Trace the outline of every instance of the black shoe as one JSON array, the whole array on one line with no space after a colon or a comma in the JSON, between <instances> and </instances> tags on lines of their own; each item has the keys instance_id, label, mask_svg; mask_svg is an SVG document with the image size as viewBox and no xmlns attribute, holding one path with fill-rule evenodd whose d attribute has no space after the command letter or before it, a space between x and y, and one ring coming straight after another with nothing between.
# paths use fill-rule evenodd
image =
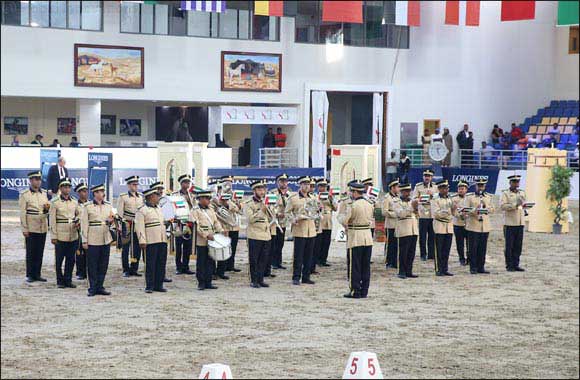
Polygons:
<instances>
[{"instance_id":1,"label":"black shoe","mask_svg":"<svg viewBox=\"0 0 580 380\"><path fill-rule=\"evenodd\" d=\"M149 294L153 293L153 290L151 289L145 289L145 293Z\"/></svg>"},{"instance_id":2,"label":"black shoe","mask_svg":"<svg viewBox=\"0 0 580 380\"><path fill-rule=\"evenodd\" d=\"M218 276L217 275L213 275L212 278L213 282L214 281L218 280Z\"/></svg>"},{"instance_id":3,"label":"black shoe","mask_svg":"<svg viewBox=\"0 0 580 380\"><path fill-rule=\"evenodd\" d=\"M225 275L219 275L218 277L223 280L229 280L230 278L229 276Z\"/></svg>"},{"instance_id":4,"label":"black shoe","mask_svg":"<svg viewBox=\"0 0 580 380\"><path fill-rule=\"evenodd\" d=\"M176 270L175 273L175 275L181 275L186 273L180 270Z\"/></svg>"},{"instance_id":5,"label":"black shoe","mask_svg":"<svg viewBox=\"0 0 580 380\"><path fill-rule=\"evenodd\" d=\"M192 275L196 273L188 269L184 271L181 273L188 275Z\"/></svg>"},{"instance_id":6,"label":"black shoe","mask_svg":"<svg viewBox=\"0 0 580 380\"><path fill-rule=\"evenodd\" d=\"M315 282L309 279L307 280L302 280L303 285L304 284L313 285L315 284Z\"/></svg>"},{"instance_id":7,"label":"black shoe","mask_svg":"<svg viewBox=\"0 0 580 380\"><path fill-rule=\"evenodd\" d=\"M287 269L285 266L281 265L276 269L285 270Z\"/></svg>"},{"instance_id":8,"label":"black shoe","mask_svg":"<svg viewBox=\"0 0 580 380\"><path fill-rule=\"evenodd\" d=\"M453 276L455 275L449 272L444 272L443 274L446 276Z\"/></svg>"},{"instance_id":9,"label":"black shoe","mask_svg":"<svg viewBox=\"0 0 580 380\"><path fill-rule=\"evenodd\" d=\"M268 276L266 277L275 278L277 277L275 274L271 274Z\"/></svg>"},{"instance_id":10,"label":"black shoe","mask_svg":"<svg viewBox=\"0 0 580 380\"><path fill-rule=\"evenodd\" d=\"M460 259L460 264L461 266L465 266L466 264L466 260L464 259Z\"/></svg>"},{"instance_id":11,"label":"black shoe","mask_svg":"<svg viewBox=\"0 0 580 380\"><path fill-rule=\"evenodd\" d=\"M525 269L518 266L519 267L516 267L514 268L516 272L525 272Z\"/></svg>"},{"instance_id":12,"label":"black shoe","mask_svg":"<svg viewBox=\"0 0 580 380\"><path fill-rule=\"evenodd\" d=\"M57 284L57 288L65 289L63 288L67 287L63 284Z\"/></svg>"},{"instance_id":13,"label":"black shoe","mask_svg":"<svg viewBox=\"0 0 580 380\"><path fill-rule=\"evenodd\" d=\"M172 279L166 278L165 279L164 277L163 282L167 283L171 283L172 281Z\"/></svg>"},{"instance_id":14,"label":"black shoe","mask_svg":"<svg viewBox=\"0 0 580 380\"><path fill-rule=\"evenodd\" d=\"M87 295L89 297L93 297L97 294L93 292L92 292L88 292Z\"/></svg>"},{"instance_id":15,"label":"black shoe","mask_svg":"<svg viewBox=\"0 0 580 380\"><path fill-rule=\"evenodd\" d=\"M406 279L407 277L406 275L402 274L398 274L397 277L401 279Z\"/></svg>"},{"instance_id":16,"label":"black shoe","mask_svg":"<svg viewBox=\"0 0 580 380\"><path fill-rule=\"evenodd\" d=\"M332 265L330 264L325 262L325 263L320 264L320 266L325 267L329 267Z\"/></svg>"},{"instance_id":17,"label":"black shoe","mask_svg":"<svg viewBox=\"0 0 580 380\"><path fill-rule=\"evenodd\" d=\"M35 277L35 281L42 282L47 282L47 279L40 277L36 278Z\"/></svg>"},{"instance_id":18,"label":"black shoe","mask_svg":"<svg viewBox=\"0 0 580 380\"><path fill-rule=\"evenodd\" d=\"M205 286L201 285L198 285L197 289L200 291L201 291L205 290Z\"/></svg>"},{"instance_id":19,"label":"black shoe","mask_svg":"<svg viewBox=\"0 0 580 380\"><path fill-rule=\"evenodd\" d=\"M517 270L515 269L510 267L505 269L507 270L505 271L510 272L514 272Z\"/></svg>"},{"instance_id":20,"label":"black shoe","mask_svg":"<svg viewBox=\"0 0 580 380\"><path fill-rule=\"evenodd\" d=\"M360 298L363 299L367 298L368 296L368 294L362 293L361 294Z\"/></svg>"},{"instance_id":21,"label":"black shoe","mask_svg":"<svg viewBox=\"0 0 580 380\"><path fill-rule=\"evenodd\" d=\"M420 260L421 258L421 261L427 261L427 258L423 256L421 256Z\"/></svg>"},{"instance_id":22,"label":"black shoe","mask_svg":"<svg viewBox=\"0 0 580 380\"><path fill-rule=\"evenodd\" d=\"M100 295L107 296L111 295L111 292L106 291L105 289L101 289L96 292L96 294Z\"/></svg>"},{"instance_id":23,"label":"black shoe","mask_svg":"<svg viewBox=\"0 0 580 380\"><path fill-rule=\"evenodd\" d=\"M231 268L231 272L238 273L242 271L242 270L237 268L233 268L232 270Z\"/></svg>"},{"instance_id":24,"label":"black shoe","mask_svg":"<svg viewBox=\"0 0 580 380\"><path fill-rule=\"evenodd\" d=\"M293 279L292 284L298 286L300 285L300 281L298 280L294 280Z\"/></svg>"},{"instance_id":25,"label":"black shoe","mask_svg":"<svg viewBox=\"0 0 580 380\"><path fill-rule=\"evenodd\" d=\"M209 285L211 286L206 286L206 289L214 290L218 289L218 287L213 285Z\"/></svg>"},{"instance_id":26,"label":"black shoe","mask_svg":"<svg viewBox=\"0 0 580 380\"><path fill-rule=\"evenodd\" d=\"M131 272L130 275L136 277L142 277L142 274L141 274L137 272Z\"/></svg>"},{"instance_id":27,"label":"black shoe","mask_svg":"<svg viewBox=\"0 0 580 380\"><path fill-rule=\"evenodd\" d=\"M162 288L158 289L154 289L155 292L160 292L164 293L168 291L166 290L168 289Z\"/></svg>"},{"instance_id":28,"label":"black shoe","mask_svg":"<svg viewBox=\"0 0 580 380\"><path fill-rule=\"evenodd\" d=\"M314 275L318 275L321 273L315 270L310 272L312 273L310 274Z\"/></svg>"},{"instance_id":29,"label":"black shoe","mask_svg":"<svg viewBox=\"0 0 580 380\"><path fill-rule=\"evenodd\" d=\"M477 272L480 274L490 274L490 272L485 270L481 270Z\"/></svg>"},{"instance_id":30,"label":"black shoe","mask_svg":"<svg viewBox=\"0 0 580 380\"><path fill-rule=\"evenodd\" d=\"M269 287L269 284L266 283L262 281L263 282L259 282L258 284L260 287L267 288Z\"/></svg>"},{"instance_id":31,"label":"black shoe","mask_svg":"<svg viewBox=\"0 0 580 380\"><path fill-rule=\"evenodd\" d=\"M260 288L260 285L257 283L251 283L250 286L252 288L256 288L256 289Z\"/></svg>"},{"instance_id":32,"label":"black shoe","mask_svg":"<svg viewBox=\"0 0 580 380\"><path fill-rule=\"evenodd\" d=\"M76 276L76 279L79 280L85 280L86 278L86 276Z\"/></svg>"},{"instance_id":33,"label":"black shoe","mask_svg":"<svg viewBox=\"0 0 580 380\"><path fill-rule=\"evenodd\" d=\"M407 274L406 277L409 278L417 278L420 276L413 274Z\"/></svg>"},{"instance_id":34,"label":"black shoe","mask_svg":"<svg viewBox=\"0 0 580 380\"><path fill-rule=\"evenodd\" d=\"M76 288L77 286L71 283L69 283L64 285L66 286L64 287L69 288Z\"/></svg>"},{"instance_id":35,"label":"black shoe","mask_svg":"<svg viewBox=\"0 0 580 380\"><path fill-rule=\"evenodd\" d=\"M344 298L356 299L360 299L362 297L359 294L350 292L348 293L343 295Z\"/></svg>"},{"instance_id":36,"label":"black shoe","mask_svg":"<svg viewBox=\"0 0 580 380\"><path fill-rule=\"evenodd\" d=\"M436 272L436 276L442 276L445 275L441 272Z\"/></svg>"},{"instance_id":37,"label":"black shoe","mask_svg":"<svg viewBox=\"0 0 580 380\"><path fill-rule=\"evenodd\" d=\"M123 272L123 275L122 276L126 278L130 277L132 275L128 272Z\"/></svg>"},{"instance_id":38,"label":"black shoe","mask_svg":"<svg viewBox=\"0 0 580 380\"><path fill-rule=\"evenodd\" d=\"M479 273L475 270L470 270L470 274L475 275Z\"/></svg>"}]
</instances>

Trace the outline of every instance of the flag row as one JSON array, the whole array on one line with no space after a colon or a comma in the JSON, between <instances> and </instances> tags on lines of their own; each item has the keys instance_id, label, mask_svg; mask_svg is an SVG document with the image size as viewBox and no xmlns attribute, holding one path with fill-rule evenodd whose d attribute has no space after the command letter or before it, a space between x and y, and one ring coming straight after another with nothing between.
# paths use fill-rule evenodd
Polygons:
<instances>
[{"instance_id":1,"label":"flag row","mask_svg":"<svg viewBox=\"0 0 580 380\"><path fill-rule=\"evenodd\" d=\"M363 23L363 1L322 1L322 22ZM462 1L445 1L445 24L460 26L479 26L481 1L460 0ZM501 21L510 21L531 20L535 19L536 1L519 1L510 0L501 2ZM396 1L395 10L395 24L406 26L421 26L421 1ZM557 26L579 25L579 1L558 1ZM227 10L227 1L212 0L214 1L181 1L180 9L188 11L223 12ZM287 15L284 11L284 1L254 1L254 14L265 16L294 16L295 14ZM138 3L155 4L157 1L130 1Z\"/></svg>"}]
</instances>

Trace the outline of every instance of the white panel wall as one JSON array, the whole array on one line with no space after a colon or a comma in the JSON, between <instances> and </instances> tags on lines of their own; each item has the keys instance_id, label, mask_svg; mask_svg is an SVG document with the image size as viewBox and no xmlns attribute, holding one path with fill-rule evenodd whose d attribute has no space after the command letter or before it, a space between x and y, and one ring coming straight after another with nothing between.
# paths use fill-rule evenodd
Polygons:
<instances>
[{"instance_id":1,"label":"white panel wall","mask_svg":"<svg viewBox=\"0 0 580 380\"><path fill-rule=\"evenodd\" d=\"M559 100L570 99L579 99L580 74L579 65L579 54L568 54L569 34L569 27L561 27L556 29L556 45L553 53L555 57L555 76L553 92L553 99Z\"/></svg>"}]
</instances>

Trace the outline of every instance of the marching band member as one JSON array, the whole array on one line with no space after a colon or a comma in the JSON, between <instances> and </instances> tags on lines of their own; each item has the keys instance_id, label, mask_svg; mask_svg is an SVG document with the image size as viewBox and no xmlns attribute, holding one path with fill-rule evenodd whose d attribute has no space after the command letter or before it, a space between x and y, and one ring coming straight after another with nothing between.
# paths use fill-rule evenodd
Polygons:
<instances>
[{"instance_id":1,"label":"marching band member","mask_svg":"<svg viewBox=\"0 0 580 380\"><path fill-rule=\"evenodd\" d=\"M399 252L398 263L398 277L402 279L419 277L412 272L414 259L416 250L418 232L418 228L416 215L418 211L418 199L411 199L411 190L412 188L410 184L400 184L401 197L401 201L395 204L395 210L398 220L395 231L395 235L398 240L398 248Z\"/></svg>"},{"instance_id":2,"label":"marching band member","mask_svg":"<svg viewBox=\"0 0 580 380\"><path fill-rule=\"evenodd\" d=\"M272 273L272 261L273 249L272 241L276 240L277 235L279 232L278 224L275 221L273 217L270 221L270 238L269 251L266 257L266 262L264 268L263 275L265 279L269 277L274 278L277 276ZM266 206L274 217L276 213L276 206L279 200L277 200L275 205L271 205L267 204Z\"/></svg>"},{"instance_id":3,"label":"marching band member","mask_svg":"<svg viewBox=\"0 0 580 380\"><path fill-rule=\"evenodd\" d=\"M277 218L281 225L271 243L271 253L272 251L271 260L273 269L284 270L287 268L282 265L282 252L285 241L286 225L285 220L285 210L290 194L291 194L288 188L289 177L285 172L276 177L277 188L272 192L278 196L278 202L276 206Z\"/></svg>"},{"instance_id":4,"label":"marching band member","mask_svg":"<svg viewBox=\"0 0 580 380\"><path fill-rule=\"evenodd\" d=\"M432 170L428 169L423 172L423 182L416 184L413 194L413 199L417 199L419 202L418 211L419 209L419 243L421 260L434 259L434 240L433 221L431 211L430 201L433 197L435 187L432 182L432 180L434 173Z\"/></svg>"},{"instance_id":5,"label":"marching band member","mask_svg":"<svg viewBox=\"0 0 580 380\"><path fill-rule=\"evenodd\" d=\"M158 193L160 201L161 203L161 199L165 198L166 197L165 190L165 186L163 181L158 181L150 185L150 189L156 189ZM168 283L172 282L172 279L168 278L165 274L163 281L163 282Z\"/></svg>"},{"instance_id":6,"label":"marching band member","mask_svg":"<svg viewBox=\"0 0 580 380\"><path fill-rule=\"evenodd\" d=\"M390 182L388 186L389 191L386 195L384 200L382 213L385 218L385 226L387 238L386 245L387 254L386 257L386 268L397 268L397 264L398 240L395 236L395 230L397 223L397 216L395 211L395 207L398 202L400 202L399 180L397 179Z\"/></svg>"},{"instance_id":7,"label":"marching band member","mask_svg":"<svg viewBox=\"0 0 580 380\"><path fill-rule=\"evenodd\" d=\"M487 180L482 178L476 182L477 187L477 191L469 196L466 200L466 206L472 209L469 213L466 223L466 229L468 232L468 250L470 265L470 274L490 274L485 269L486 253L489 234L491 227L490 218L489 214L494 212L493 201L493 196L485 191Z\"/></svg>"},{"instance_id":8,"label":"marching band member","mask_svg":"<svg viewBox=\"0 0 580 380\"><path fill-rule=\"evenodd\" d=\"M519 266L522 249L526 211L526 193L519 188L521 176L517 175L513 175L508 177L510 188L503 191L501 198L501 208L504 212L505 261L507 271L512 272L517 271L521 272L526 271Z\"/></svg>"},{"instance_id":9,"label":"marching band member","mask_svg":"<svg viewBox=\"0 0 580 380\"><path fill-rule=\"evenodd\" d=\"M168 291L163 286L165 276L167 256L167 239L166 230L163 213L158 206L159 200L158 190L154 187L144 191L145 203L138 208L135 217L135 231L137 236L140 249L144 251L145 275L146 284L145 291L147 293Z\"/></svg>"},{"instance_id":10,"label":"marching band member","mask_svg":"<svg viewBox=\"0 0 580 380\"><path fill-rule=\"evenodd\" d=\"M322 178L317 181L318 195L321 206L321 217L319 225L319 230L316 239L314 255L312 266L313 274L317 265L322 266L328 266L327 261L331 242L332 224L332 212L337 210L335 199L328 191L328 187L329 185L326 179Z\"/></svg>"},{"instance_id":11,"label":"marching band member","mask_svg":"<svg viewBox=\"0 0 580 380\"><path fill-rule=\"evenodd\" d=\"M466 245L468 242L468 235L465 226L466 224L464 212L457 212L453 219L453 227L458 255L461 265L464 266L468 263L466 261L465 250ZM457 194L455 194L451 197L457 210L461 209L465 206L465 202L467 198L467 191L469 186L466 182L460 181L457 186Z\"/></svg>"},{"instance_id":12,"label":"marching band member","mask_svg":"<svg viewBox=\"0 0 580 380\"><path fill-rule=\"evenodd\" d=\"M339 200L338 206L337 219L342 226L345 230L345 235L348 240L348 223L345 222L345 218L353 202L351 191L351 184L359 182L356 180L352 180L347 183L347 190L346 195ZM350 282L350 249L347 244L346 252L347 266L347 275Z\"/></svg>"},{"instance_id":13,"label":"marching band member","mask_svg":"<svg viewBox=\"0 0 580 380\"><path fill-rule=\"evenodd\" d=\"M139 176L134 175L124 179L127 185L127 192L119 195L117 203L117 213L122 219L122 223L126 223L130 238L128 242L122 246L122 259L123 277L142 276L138 272L140 256L139 244L135 230L134 221L137 209L143 205L143 196L138 192L139 180Z\"/></svg>"},{"instance_id":14,"label":"marching band member","mask_svg":"<svg viewBox=\"0 0 580 380\"><path fill-rule=\"evenodd\" d=\"M226 236L230 237L231 241L231 255L229 259L223 262L223 271L221 271L220 266L222 262L218 263L218 277L220 273L229 272L241 272L240 269L235 268L235 257L239 236L239 226L240 204L234 199L232 199L233 193L221 193L219 201L219 206L229 211L229 220L221 220L218 213L218 218Z\"/></svg>"},{"instance_id":15,"label":"marching band member","mask_svg":"<svg viewBox=\"0 0 580 380\"><path fill-rule=\"evenodd\" d=\"M371 232L371 224L373 217L374 205L363 197L364 185L360 183L353 183L350 187L353 198L352 207L349 207L345 214L342 218L342 222L348 226L348 233L347 242L350 257L349 264L349 270L350 274L349 278L350 292L344 295L345 298L367 298L370 282L373 239Z\"/></svg>"},{"instance_id":16,"label":"marching band member","mask_svg":"<svg viewBox=\"0 0 580 380\"><path fill-rule=\"evenodd\" d=\"M300 186L298 194L294 194L289 197L285 213L293 217L292 231L294 238L293 267L293 285L300 285L300 280L304 284L315 284L310 279L310 268L314 246L314 239L316 236L316 228L314 220L305 215L305 209L306 203L312 199L310 193L311 179L307 176L302 176L297 181Z\"/></svg>"},{"instance_id":17,"label":"marching band member","mask_svg":"<svg viewBox=\"0 0 580 380\"><path fill-rule=\"evenodd\" d=\"M104 184L94 186L90 189L93 194L93 202L85 206L81 214L81 232L83 247L87 252L87 262L89 282L88 296L91 297L97 295L110 295L111 293L105 290L104 283L109 263L110 249L110 245L113 240L110 232L109 227L114 221L112 207L110 203L105 200L105 188Z\"/></svg>"},{"instance_id":18,"label":"marching band member","mask_svg":"<svg viewBox=\"0 0 580 380\"><path fill-rule=\"evenodd\" d=\"M270 224L273 216L267 205L265 204L264 199L266 192L266 186L264 182L260 180L250 184L254 194L251 200L245 204L244 211L248 220L247 233L249 253L250 274L251 288L270 287L264 281L264 273L270 252L271 237Z\"/></svg>"},{"instance_id":19,"label":"marching band member","mask_svg":"<svg viewBox=\"0 0 580 380\"><path fill-rule=\"evenodd\" d=\"M79 232L78 244L75 261L76 268L76 272L77 280L85 280L87 276L86 251L82 246L82 240L80 237L80 227L78 232ZM89 203L88 196L88 187L84 182L80 182L74 189L78 196L78 203L81 209L81 213L85 206Z\"/></svg>"},{"instance_id":20,"label":"marching band member","mask_svg":"<svg viewBox=\"0 0 580 380\"><path fill-rule=\"evenodd\" d=\"M22 233L25 238L26 256L26 282L31 283L37 281L46 283L46 279L41 277L43 255L48 227L48 223L47 218L50 206L46 190L41 189L42 175L39 170L28 173L30 188L22 192L19 197L20 218Z\"/></svg>"},{"instance_id":21,"label":"marching band member","mask_svg":"<svg viewBox=\"0 0 580 380\"><path fill-rule=\"evenodd\" d=\"M367 178L361 181L364 186L364 197L368 199L369 199L367 193L368 195L369 188L373 187L374 186L373 179L371 178ZM371 225L371 233L374 240L375 232L375 226L374 213L373 215Z\"/></svg>"},{"instance_id":22,"label":"marching band member","mask_svg":"<svg viewBox=\"0 0 580 380\"><path fill-rule=\"evenodd\" d=\"M447 180L443 180L436 183L439 193L438 197L434 198L431 203L431 214L433 217L433 226L435 234L435 270L437 276L454 276L449 272L448 267L449 254L451 249L453 237L453 218L456 214L455 204L449 196L449 184Z\"/></svg>"},{"instance_id":23,"label":"marching band member","mask_svg":"<svg viewBox=\"0 0 580 380\"><path fill-rule=\"evenodd\" d=\"M214 240L214 233L221 233L222 229L221 225L217 219L217 217L210 205L212 194L211 190L204 190L196 192L196 198L198 203L198 207L192 210L192 218L196 224L196 252L197 256L196 265L196 275L198 282L198 290L202 291L206 289L217 289L217 287L212 285L213 274L215 267L215 261L209 256L208 245L208 240Z\"/></svg>"},{"instance_id":24,"label":"marching band member","mask_svg":"<svg viewBox=\"0 0 580 380\"><path fill-rule=\"evenodd\" d=\"M72 282L72 275L75 259L75 255L79 242L79 238L78 231L80 226L80 222L79 218L81 209L76 200L70 195L71 189L71 184L70 179L65 177L59 181L59 195L54 195L49 212L49 221L51 236L51 241L55 246L55 260L57 284L58 288L77 288ZM64 273L62 267L63 261L65 262Z\"/></svg>"},{"instance_id":25,"label":"marching band member","mask_svg":"<svg viewBox=\"0 0 580 380\"><path fill-rule=\"evenodd\" d=\"M212 209L215 213L222 227L224 235L228 235L228 226L232 226L233 221L227 221L225 214L227 213L229 219L230 217L229 208L228 204L231 197L231 192L220 192L211 200L210 204ZM225 274L226 270L227 262L225 261L220 261L216 263L216 268L215 273L217 277L223 280L228 280L231 278Z\"/></svg>"},{"instance_id":26,"label":"marching band member","mask_svg":"<svg viewBox=\"0 0 580 380\"><path fill-rule=\"evenodd\" d=\"M189 263L192 252L192 239L184 239L182 235L175 238L175 262L176 268L175 275L187 274L190 275L195 273L190 270ZM193 208L195 203L192 195L189 190L191 186L192 177L188 174L184 174L178 177L178 181L180 185L180 190L173 193L171 195L180 196L185 200L190 213Z\"/></svg>"}]
</instances>

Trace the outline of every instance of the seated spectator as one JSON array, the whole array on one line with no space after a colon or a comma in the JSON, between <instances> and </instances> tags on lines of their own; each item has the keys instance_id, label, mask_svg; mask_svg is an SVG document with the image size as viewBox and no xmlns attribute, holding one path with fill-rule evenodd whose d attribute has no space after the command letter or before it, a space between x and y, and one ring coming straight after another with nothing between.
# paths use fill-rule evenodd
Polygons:
<instances>
[{"instance_id":1,"label":"seated spectator","mask_svg":"<svg viewBox=\"0 0 580 380\"><path fill-rule=\"evenodd\" d=\"M54 139L52 145L51 143L50 147L60 147L61 145L58 139Z\"/></svg>"},{"instance_id":2,"label":"seated spectator","mask_svg":"<svg viewBox=\"0 0 580 380\"><path fill-rule=\"evenodd\" d=\"M503 129L502 129L496 124L495 123L491 134L492 142L493 144L497 144L500 142L500 138L504 136Z\"/></svg>"},{"instance_id":3,"label":"seated spectator","mask_svg":"<svg viewBox=\"0 0 580 380\"><path fill-rule=\"evenodd\" d=\"M481 143L481 147L480 151L483 158L488 159L492 159L494 154L492 153L496 150L495 149L487 144L488 143L484 141Z\"/></svg>"},{"instance_id":4,"label":"seated spectator","mask_svg":"<svg viewBox=\"0 0 580 380\"><path fill-rule=\"evenodd\" d=\"M11 143L11 146L19 146L20 144L19 140L17 135L14 135Z\"/></svg>"},{"instance_id":5,"label":"seated spectator","mask_svg":"<svg viewBox=\"0 0 580 380\"><path fill-rule=\"evenodd\" d=\"M554 123L550 129L548 130L548 134L553 135L553 134L558 135L560 133L558 123Z\"/></svg>"},{"instance_id":6,"label":"seated spectator","mask_svg":"<svg viewBox=\"0 0 580 380\"><path fill-rule=\"evenodd\" d=\"M80 146L80 142L78 142L78 140L76 136L73 136L71 139L71 141L69 145L71 147L76 147Z\"/></svg>"},{"instance_id":7,"label":"seated spectator","mask_svg":"<svg viewBox=\"0 0 580 380\"><path fill-rule=\"evenodd\" d=\"M537 137L537 135L533 135L533 137L529 138L528 141L528 148L534 148L538 147L539 141L539 140Z\"/></svg>"},{"instance_id":8,"label":"seated spectator","mask_svg":"<svg viewBox=\"0 0 580 380\"><path fill-rule=\"evenodd\" d=\"M512 144L517 142L518 140L522 138L524 134L521 128L520 128L514 123L512 123L511 126L511 130L510 135L511 139L510 143Z\"/></svg>"},{"instance_id":9,"label":"seated spectator","mask_svg":"<svg viewBox=\"0 0 580 380\"><path fill-rule=\"evenodd\" d=\"M501 137L499 143L502 151L503 150L509 150L510 148L510 140L511 136L509 135L505 135Z\"/></svg>"},{"instance_id":10,"label":"seated spectator","mask_svg":"<svg viewBox=\"0 0 580 380\"><path fill-rule=\"evenodd\" d=\"M519 150L523 150L527 149L528 143L528 137L524 136L524 137L517 141L517 149Z\"/></svg>"}]
</instances>

